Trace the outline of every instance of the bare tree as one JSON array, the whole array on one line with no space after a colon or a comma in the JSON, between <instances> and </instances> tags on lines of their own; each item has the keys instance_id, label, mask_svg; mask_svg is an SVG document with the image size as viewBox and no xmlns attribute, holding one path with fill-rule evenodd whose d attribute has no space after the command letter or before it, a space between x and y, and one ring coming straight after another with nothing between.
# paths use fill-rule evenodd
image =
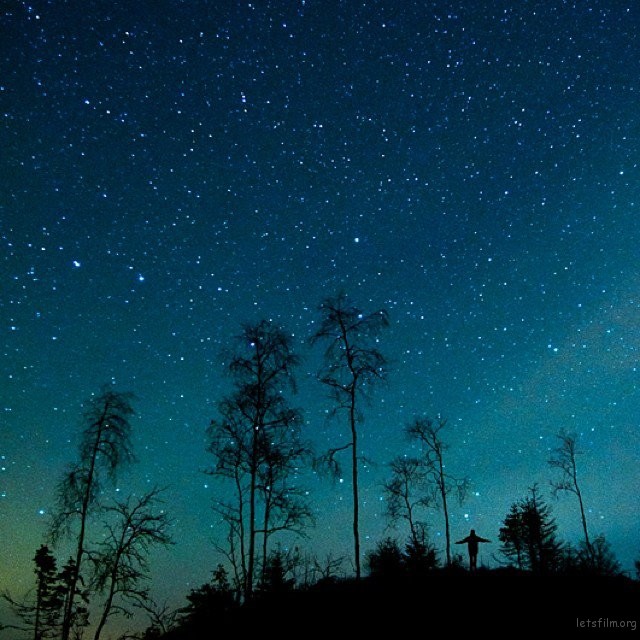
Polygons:
<instances>
[{"instance_id":1,"label":"bare tree","mask_svg":"<svg viewBox=\"0 0 640 640\"><path fill-rule=\"evenodd\" d=\"M251 325L245 325L238 339L238 348L230 357L228 368L234 384L234 391L218 404L220 420L211 422L208 433L209 440L208 451L215 456L216 462L210 473L231 482L235 498L220 501L216 507L227 524L230 545L227 554L234 567L234 572L242 578L245 600L251 597L255 583L257 536L262 535L264 557L267 552L267 540L274 532L285 530L300 532L306 517L300 501L292 499L296 493L289 476L301 462L303 448L300 444L299 433L302 420L300 411L291 407L284 392L288 388L295 392L293 370L299 361L292 351L290 338L279 328L266 321ZM273 486L267 481L270 477L274 482Z\"/></svg>"},{"instance_id":2,"label":"bare tree","mask_svg":"<svg viewBox=\"0 0 640 640\"><path fill-rule=\"evenodd\" d=\"M343 574L344 556L334 557L332 553L328 552L321 561L318 557L314 557L313 562L314 571L319 575L319 580L333 580L338 576Z\"/></svg>"},{"instance_id":3,"label":"bare tree","mask_svg":"<svg viewBox=\"0 0 640 640\"><path fill-rule=\"evenodd\" d=\"M350 434L348 441L329 450L322 459L336 475L340 472L340 467L337 456L341 451L351 450L351 465L353 512L354 561L357 580L361 577L360 539L359 528L358 427L363 421L359 398L371 390L375 382L385 379L387 361L376 346L382 329L388 326L388 313L383 309L366 315L358 308L349 304L346 295L342 293L322 302L319 309L322 317L320 326L311 339L312 344L320 342L326 345L325 356L325 366L319 376L321 383L327 386L335 403L335 410L347 411Z\"/></svg>"},{"instance_id":4,"label":"bare tree","mask_svg":"<svg viewBox=\"0 0 640 640\"><path fill-rule=\"evenodd\" d=\"M417 418L405 429L408 437L422 445L424 456L424 468L428 478L435 484L445 522L447 567L451 565L451 540L448 505L448 497L451 493L455 493L459 502L463 501L468 491L469 483L468 478L457 478L445 471L444 453L449 448L442 440L440 433L447 423L446 419L437 418L436 420L427 417L425 418Z\"/></svg>"},{"instance_id":5,"label":"bare tree","mask_svg":"<svg viewBox=\"0 0 640 640\"><path fill-rule=\"evenodd\" d=\"M303 490L292 485L291 477L297 473L301 462L310 457L311 452L309 447L300 442L299 434L295 431L279 429L273 435L268 448L264 452L262 463L259 468L257 488L261 495L263 507L262 528L255 531L262 536L261 580L264 582L269 559L268 546L269 539L272 535L281 531L289 531L303 536L307 526L313 522L313 515L305 498Z\"/></svg>"},{"instance_id":6,"label":"bare tree","mask_svg":"<svg viewBox=\"0 0 640 640\"><path fill-rule=\"evenodd\" d=\"M578 500L586 550L589 556L593 558L593 548L589 536L581 488L578 481L578 472L576 458L580 453L577 448L577 434L560 431L556 436L560 442L559 446L552 451L552 455L548 462L549 466L560 471L559 480L551 481L554 497L560 492L574 493Z\"/></svg>"},{"instance_id":7,"label":"bare tree","mask_svg":"<svg viewBox=\"0 0 640 640\"><path fill-rule=\"evenodd\" d=\"M148 579L148 556L152 546L172 544L167 531L169 524L168 515L162 510L154 511L160 490L155 488L139 498L130 498L125 502L119 502L105 509L106 514L114 517L115 521L105 522L106 536L95 551L89 552L89 557L93 565L93 586L98 593L106 592L106 597L94 635L94 640L98 640L110 616L120 613L130 618L131 612L126 606L126 602L140 605L148 600L148 592L144 584Z\"/></svg>"},{"instance_id":8,"label":"bare tree","mask_svg":"<svg viewBox=\"0 0 640 640\"><path fill-rule=\"evenodd\" d=\"M218 409L221 417L219 421L212 420L207 433L208 440L207 451L215 457L215 466L206 472L231 483L232 498L221 497L214 505L214 509L221 517L227 528L226 544L216 544L216 548L227 558L233 570L234 587L241 593L246 591L248 570L247 563L245 524L251 473L253 435L251 423L244 417L237 404L238 393L219 402Z\"/></svg>"},{"instance_id":9,"label":"bare tree","mask_svg":"<svg viewBox=\"0 0 640 640\"><path fill-rule=\"evenodd\" d=\"M118 393L105 386L100 394L89 401L84 417L85 426L82 430L78 461L71 466L59 483L57 489L57 509L51 525L51 536L54 543L62 537L71 533L74 523L79 523L75 540L76 548L72 575L69 576L69 586L63 618L61 639L66 640L70 638L79 578L85 554L85 544L89 516L100 502L102 481L106 478L113 482L120 466L134 459L130 441L131 428L130 419L134 412L131 404L133 397L130 393Z\"/></svg>"},{"instance_id":10,"label":"bare tree","mask_svg":"<svg viewBox=\"0 0 640 640\"><path fill-rule=\"evenodd\" d=\"M158 636L163 636L173 630L176 626L180 610L170 607L167 602L159 604L149 597L147 600L134 603L134 606L140 609L146 613L150 624L146 634L148 636L154 633Z\"/></svg>"},{"instance_id":11,"label":"bare tree","mask_svg":"<svg viewBox=\"0 0 640 640\"><path fill-rule=\"evenodd\" d=\"M405 521L409 525L411 543L415 546L424 544L426 539L426 522L419 520L420 510L429 507L434 503L433 490L429 489L428 474L423 461L416 458L397 457L390 464L392 476L384 485L384 490L387 508L387 515L390 521L394 524L401 520Z\"/></svg>"},{"instance_id":12,"label":"bare tree","mask_svg":"<svg viewBox=\"0 0 640 640\"><path fill-rule=\"evenodd\" d=\"M63 599L63 613L70 606L71 615L69 620L70 632L70 638L82 637L84 630L89 625L89 605L90 589L82 574L77 571L76 564L74 559L71 555L68 560L61 570L59 575L60 589ZM74 596L74 602L70 602L71 583L76 580L76 588Z\"/></svg>"}]
</instances>

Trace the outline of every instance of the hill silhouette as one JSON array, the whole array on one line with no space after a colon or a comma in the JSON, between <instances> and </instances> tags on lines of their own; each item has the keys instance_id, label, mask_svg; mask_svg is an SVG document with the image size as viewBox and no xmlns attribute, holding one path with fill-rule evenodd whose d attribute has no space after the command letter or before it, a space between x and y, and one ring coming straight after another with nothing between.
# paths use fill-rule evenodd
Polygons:
<instances>
[{"instance_id":1,"label":"hill silhouette","mask_svg":"<svg viewBox=\"0 0 640 640\"><path fill-rule=\"evenodd\" d=\"M562 633L583 632L587 629L611 629L616 625L631 629L635 626L640 598L640 584L625 577L571 576L538 576L510 569L479 570L473 574L462 570L436 570L419 579L370 577L359 580L327 580L307 588L259 595L248 604L223 611L201 611L191 622L165 635L168 640L203 640L218 632L259 632L263 635L312 633L341 636L351 632L364 633L393 631L394 635L414 632L471 633L481 631L504 633Z\"/></svg>"}]
</instances>

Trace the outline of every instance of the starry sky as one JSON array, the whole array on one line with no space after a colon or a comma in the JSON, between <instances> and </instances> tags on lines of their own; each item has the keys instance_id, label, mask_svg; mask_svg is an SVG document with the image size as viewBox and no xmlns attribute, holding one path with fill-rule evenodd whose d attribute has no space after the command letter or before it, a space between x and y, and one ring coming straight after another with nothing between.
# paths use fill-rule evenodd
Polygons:
<instances>
[{"instance_id":1,"label":"starry sky","mask_svg":"<svg viewBox=\"0 0 640 640\"><path fill-rule=\"evenodd\" d=\"M203 471L211 462L205 451L205 430L229 384L220 354L243 323L268 318L286 328L301 359L295 403L305 411L305 433L320 450L339 440L345 424L327 419L329 404L315 379L322 355L309 347L321 300L343 289L362 310L388 309L391 321L378 346L392 363L388 384L373 395L362 430L362 452L374 461L362 475L362 533L365 552L388 532L380 497L389 459L412 450L402 430L415 415L446 416L450 471L472 478L473 494L451 514L454 538L473 527L494 541L508 507L536 481L546 490L552 474L546 463L561 427L579 433L581 478L591 532L606 534L626 569L640 554L638 535L640 247L639 188L640 7L633 0L421 2L305 0L110 2L106 1L3 2L0 43L0 417L0 586L20 593L32 585L32 558L43 537L53 502L53 484L75 455L83 402L106 382L136 394L135 445L139 462L121 475L116 490L127 493L165 483L175 547L153 555L154 593L177 600L207 579L219 558L212 545L221 529L210 505L219 488ZM350 553L350 484L307 473L300 478L322 523L300 546L340 554ZM552 503L564 539L580 540L579 515L570 495ZM429 516L431 538L442 551L442 520L436 511Z\"/></svg>"}]
</instances>

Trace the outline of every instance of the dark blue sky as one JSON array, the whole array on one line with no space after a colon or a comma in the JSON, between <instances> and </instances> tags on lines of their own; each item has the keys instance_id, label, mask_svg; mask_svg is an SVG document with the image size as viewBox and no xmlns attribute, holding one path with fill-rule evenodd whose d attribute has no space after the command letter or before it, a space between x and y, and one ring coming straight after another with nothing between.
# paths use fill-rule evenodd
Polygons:
<instances>
[{"instance_id":1,"label":"dark blue sky","mask_svg":"<svg viewBox=\"0 0 640 640\"><path fill-rule=\"evenodd\" d=\"M0 533L5 543L0 559L0 584L21 591L32 584L31 559L44 534L54 482L75 454L82 402L108 381L137 395L136 444L139 461L118 483L123 493L170 482L166 508L174 518L175 547L155 558L156 590L179 597L205 580L219 559L211 543L219 531L210 504L218 487L205 475L204 431L227 387L220 352L242 323L270 317L289 331L303 360L297 404L305 410L308 436L322 449L345 427L325 420L326 401L313 377L321 360L308 346L321 299L342 289L365 310L387 307L392 321L379 346L393 364L388 386L375 394L363 428L362 452L379 464L363 476L365 550L386 534L380 485L391 457L410 452L401 430L417 414L449 417L450 467L473 480L474 495L452 513L454 536L474 527L493 540L509 505L536 481L548 487L547 457L560 427L580 433L582 479L591 531L606 534L627 569L639 554L638 535L640 228L638 209L640 10L634 2L318 2L195 2L12 2L4 4L0 42L1 186ZM345 553L350 549L349 484L303 476L322 525L300 546ZM580 533L577 507L568 496L553 504L563 537L577 543ZM431 537L440 548L441 516L431 514Z\"/></svg>"}]
</instances>

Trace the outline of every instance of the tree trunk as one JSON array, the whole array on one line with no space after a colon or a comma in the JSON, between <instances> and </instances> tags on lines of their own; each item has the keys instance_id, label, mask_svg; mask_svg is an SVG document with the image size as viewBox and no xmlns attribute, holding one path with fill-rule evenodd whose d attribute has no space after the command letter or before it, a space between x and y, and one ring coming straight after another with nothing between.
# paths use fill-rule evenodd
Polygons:
<instances>
[{"instance_id":1,"label":"tree trunk","mask_svg":"<svg viewBox=\"0 0 640 640\"><path fill-rule=\"evenodd\" d=\"M249 502L249 527L248 562L244 593L245 601L251 598L253 587L254 566L255 558L255 538L256 534L255 530L256 492L257 454L256 429L254 426L252 459Z\"/></svg>"},{"instance_id":2,"label":"tree trunk","mask_svg":"<svg viewBox=\"0 0 640 640\"><path fill-rule=\"evenodd\" d=\"M449 520L446 487L443 464L441 453L438 453L439 471L439 482L443 508L443 512L445 521L446 547L446 552L447 566L451 566L451 540Z\"/></svg>"},{"instance_id":3,"label":"tree trunk","mask_svg":"<svg viewBox=\"0 0 640 640\"><path fill-rule=\"evenodd\" d=\"M242 486L240 477L236 469L235 481L238 494L238 532L240 551L240 567L242 574L242 584L246 584L247 572L245 545L245 535L244 512L244 499Z\"/></svg>"},{"instance_id":4,"label":"tree trunk","mask_svg":"<svg viewBox=\"0 0 640 640\"><path fill-rule=\"evenodd\" d=\"M359 525L358 459L357 458L357 434L355 410L355 379L351 391L350 418L350 422L352 437L352 481L353 503L353 525L354 545L355 567L357 580L361 579L360 548Z\"/></svg>"},{"instance_id":5,"label":"tree trunk","mask_svg":"<svg viewBox=\"0 0 640 640\"><path fill-rule=\"evenodd\" d=\"M43 597L42 572L38 576L38 585L36 599L35 619L34 624L34 640L41 640L42 636L40 629L40 621Z\"/></svg>"},{"instance_id":6,"label":"tree trunk","mask_svg":"<svg viewBox=\"0 0 640 640\"><path fill-rule=\"evenodd\" d=\"M263 524L262 556L262 564L261 579L264 585L267 566L268 542L268 527L270 518L271 500L270 490L267 490L265 497L265 502Z\"/></svg>"},{"instance_id":7,"label":"tree trunk","mask_svg":"<svg viewBox=\"0 0 640 640\"><path fill-rule=\"evenodd\" d=\"M76 563L71 578L65 612L64 613L62 629L61 640L69 640L71 629L75 597L77 590L77 586L84 550L84 541L86 533L86 522L89 508L92 486L94 479L96 460L106 417L109 407L108 400L105 404L102 415L98 423L98 430L92 452L90 463L89 470L81 512L81 524L76 553Z\"/></svg>"},{"instance_id":8,"label":"tree trunk","mask_svg":"<svg viewBox=\"0 0 640 640\"><path fill-rule=\"evenodd\" d=\"M591 562L594 560L593 555L593 551L590 540L588 532L585 512L582 498L581 493L576 480L575 482L576 492L577 498L578 496L580 510L583 529L587 551Z\"/></svg>"},{"instance_id":9,"label":"tree trunk","mask_svg":"<svg viewBox=\"0 0 640 640\"><path fill-rule=\"evenodd\" d=\"M109 593L105 602L103 610L97 627L94 636L94 640L99 640L100 636L105 625L107 621L113 603L113 599L115 594L115 586L116 582L114 577L112 574Z\"/></svg>"},{"instance_id":10,"label":"tree trunk","mask_svg":"<svg viewBox=\"0 0 640 640\"><path fill-rule=\"evenodd\" d=\"M94 634L94 640L98 640L107 621L113 604L113 600L116 592L118 572L121 559L122 556L120 551L118 551L111 569L110 576L109 592L103 608L99 623ZM127 527L123 526L122 533L120 537L119 544L120 550L124 549Z\"/></svg>"}]
</instances>

